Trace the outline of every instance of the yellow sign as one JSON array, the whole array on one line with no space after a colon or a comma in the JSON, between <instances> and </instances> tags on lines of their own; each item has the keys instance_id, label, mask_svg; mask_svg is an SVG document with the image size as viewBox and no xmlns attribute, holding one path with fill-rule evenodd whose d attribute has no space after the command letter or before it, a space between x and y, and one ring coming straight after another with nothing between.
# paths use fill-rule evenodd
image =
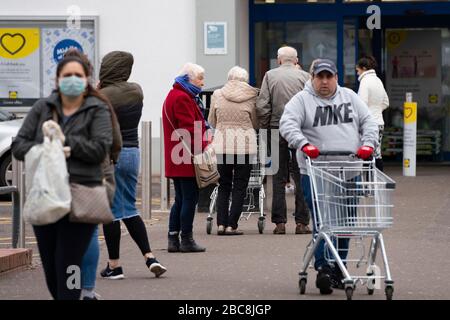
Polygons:
<instances>
[{"instance_id":1,"label":"yellow sign","mask_svg":"<svg viewBox=\"0 0 450 320\"><path fill-rule=\"evenodd\" d=\"M39 29L35 28L31 29L16 29L0 28L0 57L8 59L20 59L26 57L38 49L40 42L40 38Z\"/></svg>"},{"instance_id":2,"label":"yellow sign","mask_svg":"<svg viewBox=\"0 0 450 320\"><path fill-rule=\"evenodd\" d=\"M9 99L17 99L18 97L18 92L16 91L9 91Z\"/></svg>"},{"instance_id":3,"label":"yellow sign","mask_svg":"<svg viewBox=\"0 0 450 320\"><path fill-rule=\"evenodd\" d=\"M409 168L410 166L410 160L408 159L404 159L404 168Z\"/></svg>"},{"instance_id":4,"label":"yellow sign","mask_svg":"<svg viewBox=\"0 0 450 320\"><path fill-rule=\"evenodd\" d=\"M438 103L439 99L438 100L438 95L436 94L430 94L429 97L429 102L430 104L434 104Z\"/></svg>"},{"instance_id":5,"label":"yellow sign","mask_svg":"<svg viewBox=\"0 0 450 320\"><path fill-rule=\"evenodd\" d=\"M393 51L398 48L404 43L407 37L407 31L403 30L397 30L395 31L388 31L387 34L387 49L389 52Z\"/></svg>"},{"instance_id":6,"label":"yellow sign","mask_svg":"<svg viewBox=\"0 0 450 320\"><path fill-rule=\"evenodd\" d=\"M404 123L406 124L413 123L417 121L417 103L413 102L405 102L404 105Z\"/></svg>"}]
</instances>

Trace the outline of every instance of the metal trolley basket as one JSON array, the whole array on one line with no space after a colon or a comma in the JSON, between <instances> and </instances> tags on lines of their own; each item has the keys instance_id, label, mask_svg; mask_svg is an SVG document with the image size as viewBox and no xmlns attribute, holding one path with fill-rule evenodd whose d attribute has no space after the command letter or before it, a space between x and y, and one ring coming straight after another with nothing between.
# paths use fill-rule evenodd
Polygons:
<instances>
[{"instance_id":1,"label":"metal trolley basket","mask_svg":"<svg viewBox=\"0 0 450 320\"><path fill-rule=\"evenodd\" d=\"M394 289L382 234L382 230L391 227L393 222L392 211L392 193L395 188L395 181L375 167L375 161L366 161L356 160L353 155L353 159L334 161L312 161L307 157L307 169L311 184L311 192L313 199L313 210L315 225L315 234L305 253L299 281L300 294L304 294L306 289L307 275L307 269L321 240L325 240L325 258L328 263L337 265L340 269L344 278L343 282L347 298L350 301L357 283L366 284L368 294L372 295L378 282L384 279L386 298L391 301ZM361 256L357 259L341 259L338 253L344 251L338 245L340 238L355 239L356 246L361 249ZM363 264L367 265L366 276L351 276L346 266L353 261L358 268ZM378 248L381 250L385 274L382 275L375 263ZM370 240L370 250L365 254L365 239ZM328 155L338 155L329 153Z\"/></svg>"}]
</instances>

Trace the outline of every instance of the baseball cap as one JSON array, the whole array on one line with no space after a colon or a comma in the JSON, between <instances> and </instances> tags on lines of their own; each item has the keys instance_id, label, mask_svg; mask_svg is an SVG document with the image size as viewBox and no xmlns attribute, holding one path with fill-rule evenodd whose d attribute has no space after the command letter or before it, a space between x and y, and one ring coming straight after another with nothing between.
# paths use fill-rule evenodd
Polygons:
<instances>
[{"instance_id":1,"label":"baseball cap","mask_svg":"<svg viewBox=\"0 0 450 320\"><path fill-rule=\"evenodd\" d=\"M316 75L323 71L327 71L334 75L337 74L337 70L336 66L333 61L332 61L328 59L319 59L314 63L313 70L313 74Z\"/></svg>"}]
</instances>

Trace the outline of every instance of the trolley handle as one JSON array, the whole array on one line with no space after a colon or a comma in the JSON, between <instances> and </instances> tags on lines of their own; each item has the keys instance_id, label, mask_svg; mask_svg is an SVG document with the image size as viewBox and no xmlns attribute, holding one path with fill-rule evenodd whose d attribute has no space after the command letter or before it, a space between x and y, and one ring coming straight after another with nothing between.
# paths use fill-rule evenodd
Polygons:
<instances>
[{"instance_id":1,"label":"trolley handle","mask_svg":"<svg viewBox=\"0 0 450 320\"><path fill-rule=\"evenodd\" d=\"M356 159L362 160L362 161L371 162L373 159L373 155L368 158L367 160L363 160L360 158L357 155L354 151L324 151L323 153L321 150L319 156L345 156L350 157Z\"/></svg>"},{"instance_id":2,"label":"trolley handle","mask_svg":"<svg viewBox=\"0 0 450 320\"><path fill-rule=\"evenodd\" d=\"M354 151L320 151L319 157L320 156L347 156L351 157L352 156L356 157L356 155Z\"/></svg>"}]
</instances>

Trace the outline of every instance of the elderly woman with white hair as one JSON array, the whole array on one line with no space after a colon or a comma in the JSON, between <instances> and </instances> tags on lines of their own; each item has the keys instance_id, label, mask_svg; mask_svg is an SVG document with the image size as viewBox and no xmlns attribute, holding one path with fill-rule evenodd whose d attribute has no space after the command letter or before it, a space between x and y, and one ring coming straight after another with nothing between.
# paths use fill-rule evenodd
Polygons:
<instances>
[{"instance_id":1,"label":"elderly woman with white hair","mask_svg":"<svg viewBox=\"0 0 450 320\"><path fill-rule=\"evenodd\" d=\"M194 167L191 160L191 155L201 153L208 144L205 133L208 126L204 118L202 105L198 96L204 84L204 75L205 71L201 66L191 63L187 63L183 67L172 88L165 100L162 112L164 135L165 176L173 179L175 190L175 201L171 209L169 219L168 252L204 252L206 249L195 242L193 236L193 224L195 212L199 196L199 189L196 182Z\"/></svg>"},{"instance_id":2,"label":"elderly woman with white hair","mask_svg":"<svg viewBox=\"0 0 450 320\"><path fill-rule=\"evenodd\" d=\"M235 66L228 72L228 80L224 87L215 91L212 97L211 107L208 121L216 129L213 143L218 159L218 168L220 175L217 205L217 213L218 235L240 235L244 233L238 229L238 223L242 210L245 198L247 185L250 177L251 163L257 152L257 139L255 129L259 128L256 114L256 99L259 91L248 84L249 74L245 69ZM232 197L231 207L229 207L230 193Z\"/></svg>"}]
</instances>

